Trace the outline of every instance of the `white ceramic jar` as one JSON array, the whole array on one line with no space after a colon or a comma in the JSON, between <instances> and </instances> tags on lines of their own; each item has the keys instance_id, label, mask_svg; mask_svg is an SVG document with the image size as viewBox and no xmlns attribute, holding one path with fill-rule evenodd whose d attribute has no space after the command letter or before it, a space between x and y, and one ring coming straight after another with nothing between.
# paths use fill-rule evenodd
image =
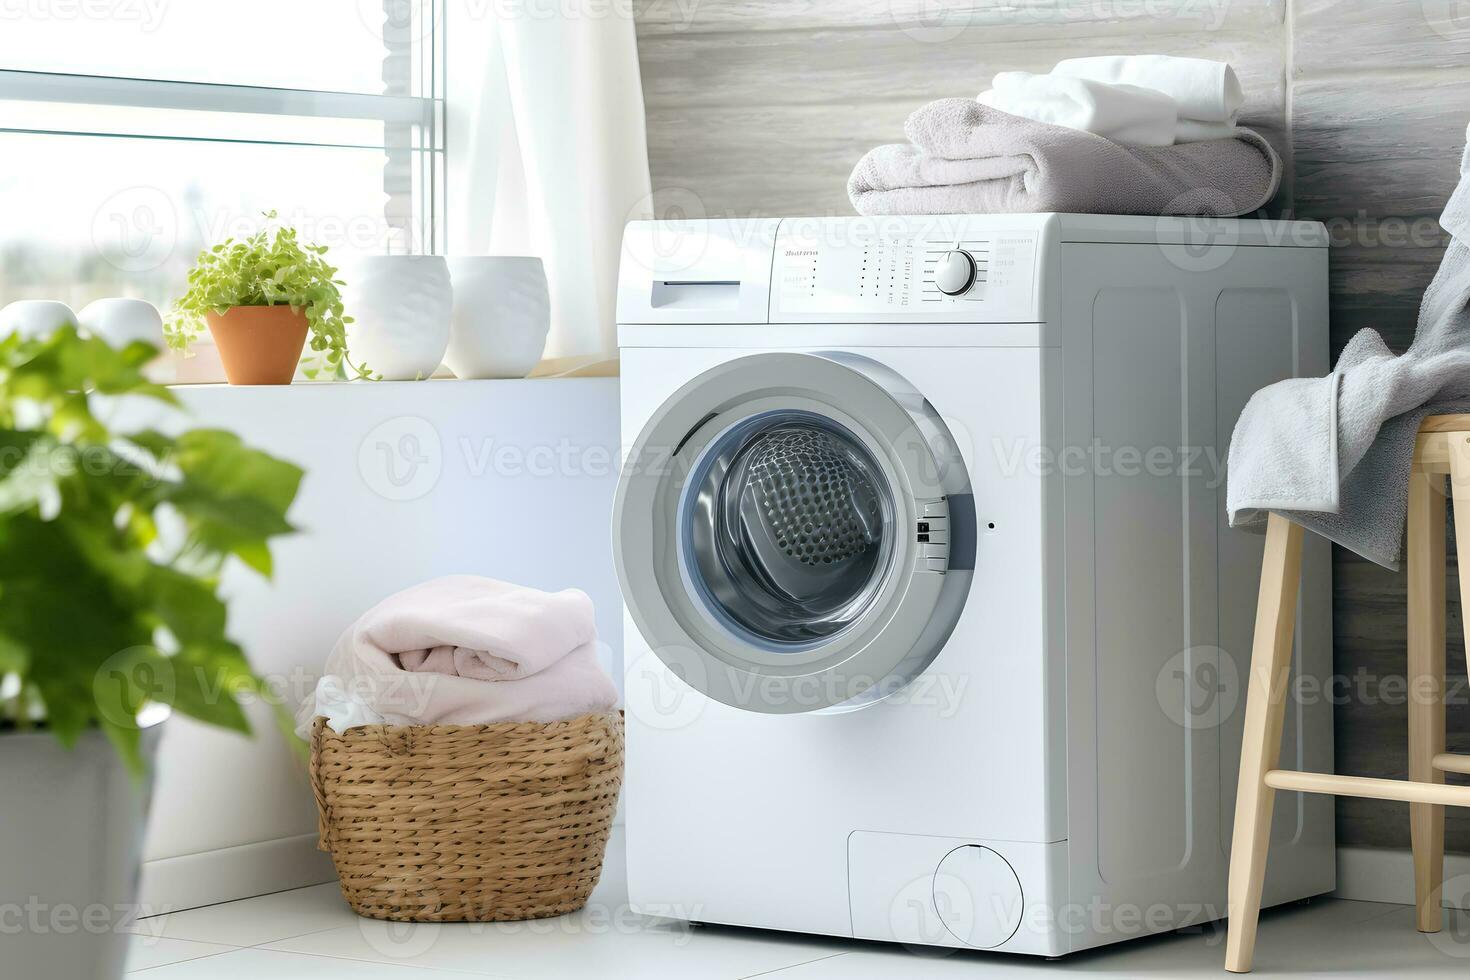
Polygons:
<instances>
[{"instance_id":1,"label":"white ceramic jar","mask_svg":"<svg viewBox=\"0 0 1470 980\"><path fill-rule=\"evenodd\" d=\"M163 351L165 344L162 316L154 305L141 299L114 297L96 300L81 309L77 315L77 323L86 333L103 340L113 347L122 348L135 341L143 341Z\"/></svg>"},{"instance_id":2,"label":"white ceramic jar","mask_svg":"<svg viewBox=\"0 0 1470 980\"><path fill-rule=\"evenodd\" d=\"M7 337L16 332L24 339L45 339L63 326L76 323L76 316L66 303L48 300L23 300L13 302L0 309L0 337Z\"/></svg>"},{"instance_id":3,"label":"white ceramic jar","mask_svg":"<svg viewBox=\"0 0 1470 980\"><path fill-rule=\"evenodd\" d=\"M341 287L346 315L355 320L346 327L348 350L354 364L363 365L386 380L428 379L442 363L449 341L453 291L448 267L443 256L423 255L366 256L344 261L338 276L346 283Z\"/></svg>"},{"instance_id":4,"label":"white ceramic jar","mask_svg":"<svg viewBox=\"0 0 1470 980\"><path fill-rule=\"evenodd\" d=\"M449 265L455 290L451 337L445 362L458 378L524 378L541 359L549 329L549 292L542 260L536 257L466 256L450 258Z\"/></svg>"}]
</instances>

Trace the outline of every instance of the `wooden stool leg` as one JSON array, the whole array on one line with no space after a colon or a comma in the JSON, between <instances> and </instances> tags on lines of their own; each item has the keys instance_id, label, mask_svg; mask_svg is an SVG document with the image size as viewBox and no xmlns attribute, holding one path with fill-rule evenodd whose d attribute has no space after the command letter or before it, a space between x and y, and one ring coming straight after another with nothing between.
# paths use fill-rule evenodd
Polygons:
<instances>
[{"instance_id":1,"label":"wooden stool leg","mask_svg":"<svg viewBox=\"0 0 1470 980\"><path fill-rule=\"evenodd\" d=\"M1303 541L1303 528L1273 513L1269 518L1254 633L1229 874L1226 970L1242 974L1251 970L1271 830L1275 790L1265 784L1265 775L1279 764L1292 654Z\"/></svg>"},{"instance_id":2,"label":"wooden stool leg","mask_svg":"<svg viewBox=\"0 0 1470 980\"><path fill-rule=\"evenodd\" d=\"M1443 784L1446 776L1433 763L1434 758L1445 751L1445 510L1443 477L1415 469L1410 484L1408 542L1408 645L1410 692L1410 780ZM1411 804L1411 834L1415 871L1416 915L1418 931L1432 934L1442 929L1442 893L1444 862L1444 807L1439 805ZM1457 434L1449 437L1450 489L1455 508L1457 528L1470 529L1470 437ZM1470 595L1470 533L1462 540L1457 533L1457 555L1464 570L1459 583L1463 610Z\"/></svg>"}]
</instances>

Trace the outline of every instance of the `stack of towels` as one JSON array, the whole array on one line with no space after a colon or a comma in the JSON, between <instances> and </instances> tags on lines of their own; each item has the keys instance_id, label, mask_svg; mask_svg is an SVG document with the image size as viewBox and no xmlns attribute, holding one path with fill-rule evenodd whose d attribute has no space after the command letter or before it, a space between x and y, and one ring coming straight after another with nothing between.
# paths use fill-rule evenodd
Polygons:
<instances>
[{"instance_id":1,"label":"stack of towels","mask_svg":"<svg viewBox=\"0 0 1470 980\"><path fill-rule=\"evenodd\" d=\"M334 732L369 724L412 725L553 722L611 710L617 704L616 688L600 664L592 601L579 589L550 593L477 576L449 576L426 582L389 597L367 612L341 635L326 662L322 678L297 712L297 734L309 739L315 717L324 716Z\"/></svg>"},{"instance_id":2,"label":"stack of towels","mask_svg":"<svg viewBox=\"0 0 1470 980\"><path fill-rule=\"evenodd\" d=\"M980 94L978 102L1012 115L1095 134L1121 143L1139 146L1161 146L1238 137L1238 114L1245 97L1235 70L1223 62L1155 55L1089 57L1063 60L1045 75L1009 71L995 75L991 89Z\"/></svg>"},{"instance_id":3,"label":"stack of towels","mask_svg":"<svg viewBox=\"0 0 1470 980\"><path fill-rule=\"evenodd\" d=\"M1281 165L1278 155L1260 135L1237 124L1244 93L1234 70L1223 62L1155 55L1093 57L1063 60L1047 75L1004 71L975 99L942 99L915 111L904 128L911 143L877 147L860 161L849 180L849 197L861 214L995 213L1052 211L1163 215L1239 215L1259 209L1279 187Z\"/></svg>"}]
</instances>

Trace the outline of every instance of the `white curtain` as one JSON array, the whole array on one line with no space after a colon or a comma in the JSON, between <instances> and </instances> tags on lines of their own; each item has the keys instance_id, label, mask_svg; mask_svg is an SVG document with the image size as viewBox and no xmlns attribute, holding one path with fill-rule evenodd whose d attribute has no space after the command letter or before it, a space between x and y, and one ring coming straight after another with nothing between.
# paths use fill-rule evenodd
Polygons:
<instances>
[{"instance_id":1,"label":"white curtain","mask_svg":"<svg viewBox=\"0 0 1470 980\"><path fill-rule=\"evenodd\" d=\"M552 325L545 358L598 360L616 354L615 297L622 230L627 221L652 215L642 92L631 4L584 5L583 10L557 4L496 5L477 0L450 2L447 97L449 212L447 216L451 254L528 254L544 258L552 296Z\"/></svg>"}]
</instances>

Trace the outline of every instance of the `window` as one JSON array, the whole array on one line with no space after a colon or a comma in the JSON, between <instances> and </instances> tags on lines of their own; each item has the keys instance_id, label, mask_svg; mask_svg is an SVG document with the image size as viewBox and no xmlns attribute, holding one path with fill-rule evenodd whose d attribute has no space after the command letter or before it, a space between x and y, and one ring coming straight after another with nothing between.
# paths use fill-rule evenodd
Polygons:
<instances>
[{"instance_id":1,"label":"window","mask_svg":"<svg viewBox=\"0 0 1470 980\"><path fill-rule=\"evenodd\" d=\"M338 0L329 4L296 0L0 0L0 304L25 297L61 299L75 308L103 295L137 296L163 307L179 292L196 253L212 241L258 228L262 211L273 210L310 240L330 246L333 255L443 250L442 0Z\"/></svg>"}]
</instances>

